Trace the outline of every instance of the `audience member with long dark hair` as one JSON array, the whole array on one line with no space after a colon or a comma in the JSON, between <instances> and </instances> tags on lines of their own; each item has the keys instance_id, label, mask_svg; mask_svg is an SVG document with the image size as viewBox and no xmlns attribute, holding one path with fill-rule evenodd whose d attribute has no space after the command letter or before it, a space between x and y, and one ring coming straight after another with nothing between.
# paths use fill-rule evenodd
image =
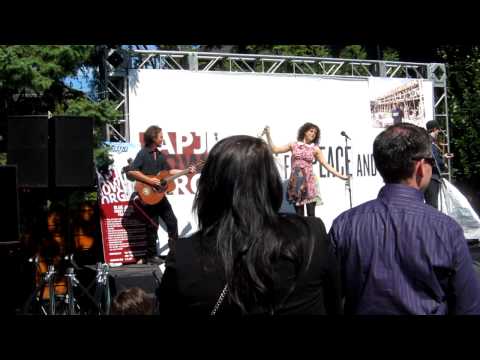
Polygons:
<instances>
[{"instance_id":1,"label":"audience member with long dark hair","mask_svg":"<svg viewBox=\"0 0 480 360\"><path fill-rule=\"evenodd\" d=\"M200 177L194 207L198 217L199 231L185 241L176 243L176 251L165 271L159 291L160 315L209 315L218 303L218 315L262 314L338 314L341 310L337 261L329 247L324 223L318 218L305 218L295 215L282 215L278 213L283 198L281 180L269 147L263 140L248 136L234 136L222 140L213 147Z\"/></svg>"}]
</instances>

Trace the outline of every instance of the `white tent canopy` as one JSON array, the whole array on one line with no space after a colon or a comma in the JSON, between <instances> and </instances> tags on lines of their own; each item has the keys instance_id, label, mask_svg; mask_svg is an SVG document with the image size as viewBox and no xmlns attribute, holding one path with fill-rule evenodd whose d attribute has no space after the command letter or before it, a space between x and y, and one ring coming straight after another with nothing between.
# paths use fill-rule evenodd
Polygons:
<instances>
[{"instance_id":1,"label":"white tent canopy","mask_svg":"<svg viewBox=\"0 0 480 360\"><path fill-rule=\"evenodd\" d=\"M463 229L466 240L480 239L480 219L463 194L452 184L447 180L443 178L440 192L439 193L439 210L444 213L450 216L458 222Z\"/></svg>"}]
</instances>

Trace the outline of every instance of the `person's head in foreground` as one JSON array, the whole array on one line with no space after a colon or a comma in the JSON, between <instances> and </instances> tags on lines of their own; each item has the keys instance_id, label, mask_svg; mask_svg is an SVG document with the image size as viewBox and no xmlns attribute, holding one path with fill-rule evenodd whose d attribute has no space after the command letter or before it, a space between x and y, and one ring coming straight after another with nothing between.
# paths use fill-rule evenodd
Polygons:
<instances>
[{"instance_id":1,"label":"person's head in foreground","mask_svg":"<svg viewBox=\"0 0 480 360\"><path fill-rule=\"evenodd\" d=\"M153 299L145 293L145 291L138 287L134 287L125 290L118 294L113 301L112 305L111 314L114 315L153 315Z\"/></svg>"},{"instance_id":2,"label":"person's head in foreground","mask_svg":"<svg viewBox=\"0 0 480 360\"><path fill-rule=\"evenodd\" d=\"M427 187L432 175L432 159L431 140L425 129L406 123L388 127L374 140L373 151L376 167L386 183L379 192L377 199L371 200L343 213L335 219L330 231L330 237L342 264L342 279L345 298L345 314L374 315L409 315L480 314L480 281L475 273L463 231L457 222L426 203L422 190Z\"/></svg>"},{"instance_id":3,"label":"person's head in foreground","mask_svg":"<svg viewBox=\"0 0 480 360\"><path fill-rule=\"evenodd\" d=\"M373 154L376 166L379 172L386 183L401 183L422 190L426 189L431 179L434 160L432 156L431 141L425 129L419 127L408 123L404 123L396 125L390 126L376 137L373 147Z\"/></svg>"},{"instance_id":4,"label":"person's head in foreground","mask_svg":"<svg viewBox=\"0 0 480 360\"><path fill-rule=\"evenodd\" d=\"M227 295L218 311L218 315L309 313L313 314L338 311L340 301L336 295L336 282L334 263L329 257L325 227L319 219L306 220L295 215L278 215L283 197L282 183L270 149L263 140L249 136L232 136L219 141L212 149L202 170L194 205L198 217L199 231L190 238L179 241L176 249L175 268L168 266L162 279L160 295L160 314L181 313L210 314L224 287L228 285ZM325 283L332 284L332 290L323 288Z\"/></svg>"}]
</instances>

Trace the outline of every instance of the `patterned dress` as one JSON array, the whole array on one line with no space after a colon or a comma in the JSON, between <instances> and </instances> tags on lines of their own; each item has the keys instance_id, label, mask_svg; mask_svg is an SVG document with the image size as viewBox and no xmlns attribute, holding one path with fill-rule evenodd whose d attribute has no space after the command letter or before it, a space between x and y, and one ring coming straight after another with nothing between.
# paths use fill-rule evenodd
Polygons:
<instances>
[{"instance_id":1,"label":"patterned dress","mask_svg":"<svg viewBox=\"0 0 480 360\"><path fill-rule=\"evenodd\" d=\"M320 194L319 195L317 180L313 171L313 167L312 165L315 159L314 153L318 147L313 144L306 144L302 142L291 143L292 154L291 161L291 169L292 169L287 191L288 200L296 206L300 206L308 203L315 202L321 203Z\"/></svg>"}]
</instances>

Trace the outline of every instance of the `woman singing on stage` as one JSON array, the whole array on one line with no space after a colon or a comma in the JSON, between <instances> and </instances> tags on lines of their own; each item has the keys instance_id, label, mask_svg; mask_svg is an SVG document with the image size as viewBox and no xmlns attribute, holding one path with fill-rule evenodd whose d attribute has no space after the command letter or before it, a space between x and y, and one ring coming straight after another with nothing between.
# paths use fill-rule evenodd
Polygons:
<instances>
[{"instance_id":1,"label":"woman singing on stage","mask_svg":"<svg viewBox=\"0 0 480 360\"><path fill-rule=\"evenodd\" d=\"M319 127L311 123L306 123L298 130L297 142L292 143L282 146L275 146L271 139L269 126L265 130L267 141L274 154L292 152L291 165L292 169L287 191L288 199L295 207L296 213L301 216L305 215L304 208L306 204L308 216L315 216L315 206L320 197L312 165L315 159L319 161L331 174L347 181L349 177L341 174L327 162L323 154L318 145L320 136L320 131Z\"/></svg>"}]
</instances>

